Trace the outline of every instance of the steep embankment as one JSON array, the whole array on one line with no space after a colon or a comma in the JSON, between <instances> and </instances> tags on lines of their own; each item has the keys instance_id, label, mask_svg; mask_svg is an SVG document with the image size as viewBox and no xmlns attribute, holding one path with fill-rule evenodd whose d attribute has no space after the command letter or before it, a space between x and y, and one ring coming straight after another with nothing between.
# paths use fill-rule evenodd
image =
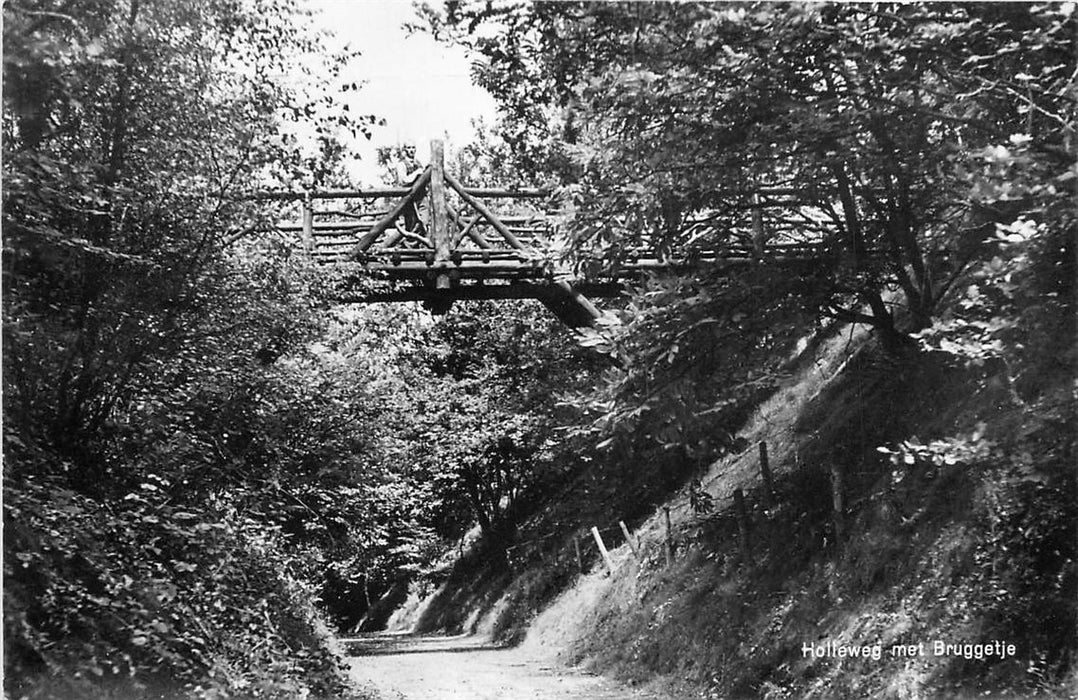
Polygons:
<instances>
[{"instance_id":1,"label":"steep embankment","mask_svg":"<svg viewBox=\"0 0 1078 700\"><path fill-rule=\"evenodd\" d=\"M462 566L419 617L421 624L485 631L520 640L533 653L550 653L633 682L649 682L686 697L863 697L914 698L986 693L1058 695L1075 647L1074 474L1066 382L1045 391L1034 405L1022 402L1000 368L963 368L943 354L915 355L900 361L884 355L862 331L845 331L821 343L804 357L792 377L754 413L739 434L753 447L714 463L700 481L716 506L710 514L695 512L686 489L669 500L673 561L666 561L666 523L663 507L636 525L638 557L624 544L612 549L613 575L600 566L577 576L565 539L513 574ZM766 441L776 488L772 495L762 489L756 444ZM868 658L849 656L838 648L867 647ZM744 492L743 518L733 504L735 488ZM578 534L591 523L581 519Z\"/></svg>"},{"instance_id":2,"label":"steep embankment","mask_svg":"<svg viewBox=\"0 0 1078 700\"><path fill-rule=\"evenodd\" d=\"M671 502L677 552L673 565L664 564L662 519L653 516L639 531L643 555L637 563L625 547L617 549L615 575L592 571L545 609L531 626L524 644L559 650L563 659L641 681L655 678L715 697L925 697L996 691L1024 696L1056 687L1074 646L1073 472L1069 469L1066 427L1019 401L1002 379L987 372L959 369L937 355L890 363L868 343L819 387L817 381L837 359L833 346L823 348L821 373L814 368L778 392L750 421L743 435L769 445L777 485L772 508L765 507L753 451L715 463L706 482L721 511L712 517L695 517L684 497ZM744 488L749 505L746 551L730 502L733 489ZM916 438L925 440L892 459L877 448ZM836 657L838 647L869 647L869 658ZM966 647L940 649L937 643L984 645L999 641L1010 649ZM841 519L835 519L834 473L840 476Z\"/></svg>"}]
</instances>

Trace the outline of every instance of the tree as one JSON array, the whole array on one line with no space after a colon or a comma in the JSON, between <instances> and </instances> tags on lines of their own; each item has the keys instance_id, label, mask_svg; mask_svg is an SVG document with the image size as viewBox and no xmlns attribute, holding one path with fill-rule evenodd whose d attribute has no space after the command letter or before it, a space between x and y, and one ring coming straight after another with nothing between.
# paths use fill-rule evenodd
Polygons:
<instances>
[{"instance_id":1,"label":"tree","mask_svg":"<svg viewBox=\"0 0 1078 700\"><path fill-rule=\"evenodd\" d=\"M483 55L475 74L500 102L503 132L521 166L556 174L575 204L570 228L582 270L597 257L613 270L641 248L664 251L806 242L817 247L817 263L809 269L782 267L763 257L757 270L683 273L646 283L621 314L621 323L602 328L587 341L618 355L624 369L591 405L607 427L653 409L658 416L689 416L726 405L731 396L749 396L778 369L772 359L796 340L786 329L810 328L816 315L872 325L888 351L904 355L916 346L909 334L930 327L943 309L966 293L972 274L999 253L996 227L1036 223L1056 248L1073 224L1066 207L1073 170L1073 13L1064 5L824 5L669 3L569 3L525 5L447 3L443 12L430 12L433 30L453 36ZM1033 186L1034 179L989 184L984 176L1019 162L1049 185ZM711 396L701 376L714 377L720 394ZM623 434L637 432L629 419Z\"/></svg>"},{"instance_id":2,"label":"tree","mask_svg":"<svg viewBox=\"0 0 1078 700\"><path fill-rule=\"evenodd\" d=\"M570 153L576 168L563 172L579 202L575 231L582 247L618 260L639 244L664 248L686 243L702 221L714 224L708 239L693 242L719 245L762 235L770 241L817 241L831 246L838 256L828 309L835 316L874 324L886 341L900 342L899 330L923 328L974 258L985 255L983 240L994 224L1013 221L1023 202L984 202L971 195L965 175L980 150L1020 136L1057 176L1070 166L1068 111L1074 106L1067 67L1073 51L1073 20L1065 6L826 6L590 3L499 7L450 3L441 22L487 59L477 70L482 83L500 99L511 142L522 156L535 151L539 141L562 140L546 150ZM879 293L891 286L901 291L903 321ZM539 116L544 110L560 112L561 119Z\"/></svg>"},{"instance_id":3,"label":"tree","mask_svg":"<svg viewBox=\"0 0 1078 700\"><path fill-rule=\"evenodd\" d=\"M515 512L530 496L528 491L548 485L560 473L549 444L555 426L569 421L574 413L558 402L558 393L586 386L594 372L597 358L569 342L539 305L510 304L471 304L418 331L416 344L393 366L393 383L382 386L390 399L393 431L385 437L398 473L407 474L416 491L422 520L437 528L442 537L458 537L475 521L496 547L505 545L514 526Z\"/></svg>"},{"instance_id":4,"label":"tree","mask_svg":"<svg viewBox=\"0 0 1078 700\"><path fill-rule=\"evenodd\" d=\"M299 550L332 551L359 497L340 502L342 488L355 485L352 461L326 458L361 450L360 432L343 422L349 391L314 395L309 376L326 370L301 352L319 322L305 264L290 255L291 242L253 235L274 213L241 197L253 183L292 177L310 158L282 121L298 114L314 121L328 173L340 151L331 130L364 127L368 120L315 115L315 107L335 98L327 81L302 94L281 77L313 70L312 54L331 78L340 61L326 55L290 2L182 3L140 0L78 4L29 0L4 5L4 271L5 611L7 691L22 696L131 696L136 693L286 697L343 692L331 655L318 636ZM298 653L306 659L302 667L279 662ZM319 430L337 438L316 443Z\"/></svg>"},{"instance_id":5,"label":"tree","mask_svg":"<svg viewBox=\"0 0 1078 700\"><path fill-rule=\"evenodd\" d=\"M9 333L9 365L29 377L19 366L44 360L23 355L65 336L47 355L56 359L48 384L27 390L23 405L38 401L55 407L57 415L20 414L50 428L56 440L74 440L100 430L115 407L129 397L129 389L148 357L178 346L216 287L225 290L230 272L222 262L225 250L268 216L234 197L259 170L302 165L303 153L290 145L278 115L295 107L300 96L276 81L297 54L317 50L285 3L269 2L244 9L224 5L203 7L137 1L130 4L89 5L79 17L56 12L47 6L13 4L7 8L5 156L5 225L15 249L7 268L8 316L57 326L37 343L22 343L26 335Z\"/></svg>"}]
</instances>

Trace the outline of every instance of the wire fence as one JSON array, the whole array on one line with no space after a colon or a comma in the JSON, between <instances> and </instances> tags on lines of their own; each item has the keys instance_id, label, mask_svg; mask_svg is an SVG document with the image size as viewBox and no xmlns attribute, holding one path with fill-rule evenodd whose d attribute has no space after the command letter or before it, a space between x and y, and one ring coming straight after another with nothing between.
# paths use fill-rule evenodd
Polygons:
<instances>
[{"instance_id":1,"label":"wire fence","mask_svg":"<svg viewBox=\"0 0 1078 700\"><path fill-rule=\"evenodd\" d=\"M740 559L746 564L752 564L750 536L752 514L759 505L765 513L773 513L780 505L766 441L759 441L756 461L757 473L751 475L743 473L742 486L735 486L727 493L717 495L706 493L707 499L703 504L690 493L668 506L663 506L661 517L646 520L644 526L633 532L623 520L601 526L595 524L587 530L577 530L567 537L564 532L551 533L518 542L506 549L510 566L517 570L539 562L568 571L575 570L582 574L601 562L612 575L618 566L610 552L628 543L633 560L640 562L647 558L656 558L655 544L661 544L662 558L668 567L673 563L678 544L673 522L681 523L693 516L706 515L732 518L736 526L737 545ZM843 514L848 506L845 502L844 469L833 463L829 470L831 488L833 528L838 540L844 530ZM757 487L751 505L745 490L749 485ZM551 540L564 540L564 544L552 548L543 546ZM705 490L717 479L711 479L705 484L697 484L696 488ZM660 535L655 538L656 525Z\"/></svg>"}]
</instances>

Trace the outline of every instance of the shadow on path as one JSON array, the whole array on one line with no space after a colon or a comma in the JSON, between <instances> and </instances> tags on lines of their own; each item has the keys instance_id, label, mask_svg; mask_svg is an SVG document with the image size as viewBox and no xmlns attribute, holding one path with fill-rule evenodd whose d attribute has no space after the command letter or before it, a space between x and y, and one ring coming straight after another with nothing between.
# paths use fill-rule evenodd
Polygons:
<instances>
[{"instance_id":1,"label":"shadow on path","mask_svg":"<svg viewBox=\"0 0 1078 700\"><path fill-rule=\"evenodd\" d=\"M468 635L446 636L419 636L406 633L380 633L351 638L343 638L339 640L344 646L350 656L367 656L393 654L438 653L460 653L481 650L492 650L505 649L505 645L499 645L479 637Z\"/></svg>"}]
</instances>

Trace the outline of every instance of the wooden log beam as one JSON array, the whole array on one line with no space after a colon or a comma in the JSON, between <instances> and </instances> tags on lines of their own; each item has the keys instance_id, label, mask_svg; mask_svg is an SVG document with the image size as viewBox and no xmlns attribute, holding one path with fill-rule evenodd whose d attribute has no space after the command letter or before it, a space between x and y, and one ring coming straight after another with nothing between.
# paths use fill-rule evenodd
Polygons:
<instances>
[{"instance_id":1,"label":"wooden log beam","mask_svg":"<svg viewBox=\"0 0 1078 700\"><path fill-rule=\"evenodd\" d=\"M477 250L471 249L454 251L452 257L459 255L462 260L479 261L483 259L518 260L523 258L517 250L504 249L493 249ZM401 247L387 248L380 247L368 254L370 257L383 259L388 256L399 255L403 257L415 257L421 259L425 259L430 250L430 242L417 236L417 240L421 240L427 247L422 249ZM336 252L343 252L333 247L354 244L359 241L341 241L319 246L319 249ZM527 257L526 261L531 265L531 259Z\"/></svg>"},{"instance_id":2,"label":"wooden log beam","mask_svg":"<svg viewBox=\"0 0 1078 700\"><path fill-rule=\"evenodd\" d=\"M495 248L475 227L476 223L480 220L481 216L475 216L469 223L463 232L465 236L472 240L479 248L487 250Z\"/></svg>"},{"instance_id":3,"label":"wooden log beam","mask_svg":"<svg viewBox=\"0 0 1078 700\"><path fill-rule=\"evenodd\" d=\"M431 239L435 253L435 262L448 261L450 254L449 217L446 196L446 175L444 167L444 143L440 140L432 140L431 145L431 177L430 186L431 208ZM441 286L441 278L438 285Z\"/></svg>"},{"instance_id":4,"label":"wooden log beam","mask_svg":"<svg viewBox=\"0 0 1078 700\"><path fill-rule=\"evenodd\" d=\"M550 196L551 190L536 188L464 188L470 196L478 198L511 198L515 199L530 198L542 198Z\"/></svg>"},{"instance_id":5,"label":"wooden log beam","mask_svg":"<svg viewBox=\"0 0 1078 700\"><path fill-rule=\"evenodd\" d=\"M368 273L384 273L391 278L412 279L425 279L427 275L453 272L469 279L484 279L495 280L501 278L520 278L541 279L550 277L548 271L537 265L530 265L511 260L493 260L489 263L474 263L457 265L451 261L436 263L413 259L409 260L402 260L397 265L392 262L369 262L362 264L361 271ZM345 253L325 255L329 257Z\"/></svg>"},{"instance_id":6,"label":"wooden log beam","mask_svg":"<svg viewBox=\"0 0 1078 700\"><path fill-rule=\"evenodd\" d=\"M445 179L449 186L459 194L463 200L471 206L490 223L512 247L522 250L526 249L523 243L509 230L507 226L498 219L496 215L481 202L467 192L465 188L450 175L446 174Z\"/></svg>"},{"instance_id":7,"label":"wooden log beam","mask_svg":"<svg viewBox=\"0 0 1078 700\"><path fill-rule=\"evenodd\" d=\"M276 191L258 192L240 196L236 199L244 201L301 201L306 197L316 200L363 199L373 199L406 196L410 193L410 188L373 188L365 190L342 190L305 193L301 191Z\"/></svg>"},{"instance_id":8,"label":"wooden log beam","mask_svg":"<svg viewBox=\"0 0 1078 700\"><path fill-rule=\"evenodd\" d=\"M478 247L482 249L492 249L493 247L475 228L476 224L483 218L479 215L475 215L468 223L463 223L459 214L452 205L447 202L447 207L451 218L454 222L457 228L456 232L453 234L450 247L456 253L460 243L465 237L475 242Z\"/></svg>"},{"instance_id":9,"label":"wooden log beam","mask_svg":"<svg viewBox=\"0 0 1078 700\"><path fill-rule=\"evenodd\" d=\"M439 271L430 271L424 275L415 277L416 284L378 291L341 291L335 295L335 300L342 303L378 303L458 301L536 299L552 310L561 321L571 328L578 328L590 325L595 320L590 313L581 312L579 308L570 309L553 301L558 298L564 299L564 292L549 281L501 278L498 283L490 284L490 277L481 278L473 282L459 282L446 289L440 289L435 286ZM446 270L441 274L452 275L452 270Z\"/></svg>"},{"instance_id":10,"label":"wooden log beam","mask_svg":"<svg viewBox=\"0 0 1078 700\"><path fill-rule=\"evenodd\" d=\"M548 286L546 295L539 300L564 323L573 329L591 327L601 315L597 308L584 296L565 280L557 280Z\"/></svg>"},{"instance_id":11,"label":"wooden log beam","mask_svg":"<svg viewBox=\"0 0 1078 700\"><path fill-rule=\"evenodd\" d=\"M521 224L530 224L537 225L544 224L546 219L545 215L535 214L533 215L517 215L501 216L500 219L508 225Z\"/></svg>"},{"instance_id":12,"label":"wooden log beam","mask_svg":"<svg viewBox=\"0 0 1078 700\"><path fill-rule=\"evenodd\" d=\"M391 187L376 187L367 189L314 191L310 192L310 199L318 200L367 199L389 198L405 196L410 192L409 188ZM544 198L550 196L551 190L536 188L470 188L466 191L472 196L478 198L498 198L513 199ZM302 201L308 193L293 190L271 191L257 192L236 196L239 201Z\"/></svg>"},{"instance_id":13,"label":"wooden log beam","mask_svg":"<svg viewBox=\"0 0 1078 700\"><path fill-rule=\"evenodd\" d=\"M405 232L400 229L395 229L377 249L379 251L388 250L405 238Z\"/></svg>"},{"instance_id":14,"label":"wooden log beam","mask_svg":"<svg viewBox=\"0 0 1078 700\"><path fill-rule=\"evenodd\" d=\"M583 295L568 282L564 280L559 280L554 283L554 287L562 290L571 299L573 303L581 308L587 315L591 317L592 321L596 320L601 316L601 312Z\"/></svg>"},{"instance_id":15,"label":"wooden log beam","mask_svg":"<svg viewBox=\"0 0 1078 700\"><path fill-rule=\"evenodd\" d=\"M308 255L313 251L314 245L314 212L311 198L308 196L303 199L302 214L302 239L304 250Z\"/></svg>"},{"instance_id":16,"label":"wooden log beam","mask_svg":"<svg viewBox=\"0 0 1078 700\"><path fill-rule=\"evenodd\" d=\"M320 241L314 252L316 257L338 257L343 255L351 262L357 262L370 271L388 271L405 274L410 270L428 270L433 263L433 256L428 262L426 255L433 251L410 248L379 249L373 252L356 254L354 246L365 241L352 239L327 243ZM500 271L513 270L528 270L534 277L542 268L539 259L516 250L491 248L478 250L457 250L451 253L451 261L439 265L461 269L474 276L495 275ZM734 259L685 261L644 260L623 264L619 269L596 275L597 281L610 283L633 278L651 271L689 271L708 265L731 269L758 264L754 257ZM770 263L790 267L795 266L818 265L821 259L810 257L771 258ZM550 272L568 274L570 270L562 265ZM390 264L394 254L402 258L400 264Z\"/></svg>"},{"instance_id":17,"label":"wooden log beam","mask_svg":"<svg viewBox=\"0 0 1078 700\"><path fill-rule=\"evenodd\" d=\"M459 245L463 238L467 237L473 241L481 248L488 249L494 247L482 235L475 231L475 227L482 217L480 215L476 215L469 221L458 229L457 233L453 237L452 246L455 250Z\"/></svg>"},{"instance_id":18,"label":"wooden log beam","mask_svg":"<svg viewBox=\"0 0 1078 700\"><path fill-rule=\"evenodd\" d=\"M350 253L350 257L354 258L368 249L394 222L403 212L410 205L423 195L431 180L431 171L429 166L416 181L405 196L391 209L389 213L375 224L353 249Z\"/></svg>"},{"instance_id":19,"label":"wooden log beam","mask_svg":"<svg viewBox=\"0 0 1078 700\"><path fill-rule=\"evenodd\" d=\"M407 302L422 302L437 298L450 298L461 301L484 300L506 300L539 299L548 293L547 284L522 281L496 284L462 284L447 290L439 290L424 286L411 286L388 290L350 294L346 291L338 295L337 300L347 302L382 303Z\"/></svg>"},{"instance_id":20,"label":"wooden log beam","mask_svg":"<svg viewBox=\"0 0 1078 700\"><path fill-rule=\"evenodd\" d=\"M710 194L715 197L749 197L756 195L763 197L799 197L797 201L812 202L828 195L838 196L835 188L814 191L803 188L759 186L754 188L734 189L726 188L716 190ZM311 198L317 200L390 198L404 196L409 192L409 188L387 187L367 188L369 189L315 191L310 193ZM467 194L475 198L531 199L550 197L552 190L525 187L491 188L465 187ZM236 196L235 199L243 201L301 201L305 195L304 191L289 190L256 192ZM883 191L876 188L861 188L856 188L856 193L874 193Z\"/></svg>"},{"instance_id":21,"label":"wooden log beam","mask_svg":"<svg viewBox=\"0 0 1078 700\"><path fill-rule=\"evenodd\" d=\"M360 212L336 209L327 209L320 212L323 216L332 218L336 217L354 220L369 219L376 220L388 213L389 209L377 209L364 211Z\"/></svg>"},{"instance_id":22,"label":"wooden log beam","mask_svg":"<svg viewBox=\"0 0 1078 700\"><path fill-rule=\"evenodd\" d=\"M316 235L329 231L355 231L370 228L373 222L312 222L311 227L312 232ZM277 226L272 229L281 232L295 232L304 230L304 224L282 224Z\"/></svg>"}]
</instances>

